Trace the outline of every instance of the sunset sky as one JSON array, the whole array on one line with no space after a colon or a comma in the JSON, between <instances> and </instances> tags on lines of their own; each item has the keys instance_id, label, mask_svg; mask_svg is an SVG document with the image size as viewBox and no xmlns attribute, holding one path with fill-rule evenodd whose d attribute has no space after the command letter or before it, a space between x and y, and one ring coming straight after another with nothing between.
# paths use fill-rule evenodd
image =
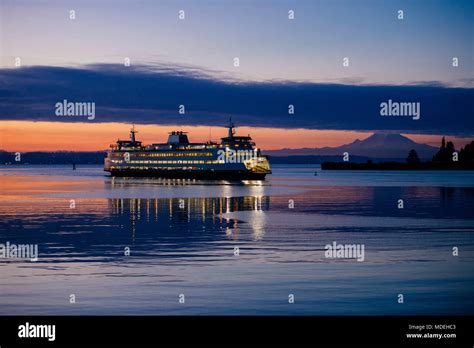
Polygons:
<instances>
[{"instance_id":1,"label":"sunset sky","mask_svg":"<svg viewBox=\"0 0 474 348\"><path fill-rule=\"evenodd\" d=\"M130 125L119 123L98 123L94 124L82 123L37 122L19 121L2 121L0 125L0 149L8 151L55 151L59 150L74 151L94 151L107 149L109 145L119 139L127 139L129 135ZM243 135L250 134L260 148L269 150L285 148L309 148L331 146L338 146L357 139L365 139L373 133L367 132L297 129L261 128L256 127L237 127L237 133ZM191 142L204 142L209 140L210 136L213 141L218 141L220 137L226 136L228 129L221 127L191 126L184 127L177 126L136 125L138 139L147 144L152 143L166 142L167 134L170 130L184 130L189 132L188 136ZM407 136L418 142L423 142L433 146L440 146L440 135L420 135L408 134ZM458 148L473 140L471 137L449 137Z\"/></svg>"},{"instance_id":2,"label":"sunset sky","mask_svg":"<svg viewBox=\"0 0 474 348\"><path fill-rule=\"evenodd\" d=\"M441 0L411 1L388 0L292 1L216 1L116 1L2 0L0 4L0 149L9 151L56 150L92 151L105 149L118 138L126 138L131 124L136 124L145 143L166 141L167 131L180 129L190 132L191 141L208 141L210 129L214 141L225 134L224 126L231 115L241 134L250 134L260 148L268 149L336 146L365 138L375 132L394 132L406 134L414 140L437 146L442 135L447 135L459 147L472 140L474 133L474 2ZM421 119L380 117L379 104L389 99L421 103ZM75 102L93 102L96 106L95 120L56 117L54 104L65 99ZM186 115L177 114L179 105L186 105ZM288 10L295 10L295 20L288 20ZM295 115L288 115L289 104L295 105ZM351 59L348 68L341 65L344 57ZM185 10L185 21L178 18L179 10ZM452 67L452 57L457 57L460 65ZM399 9L404 11L404 20L397 19ZM130 58L131 66L123 66L125 57ZM75 10L75 19L70 19L70 10ZM241 64L234 66L236 56Z\"/></svg>"}]
</instances>

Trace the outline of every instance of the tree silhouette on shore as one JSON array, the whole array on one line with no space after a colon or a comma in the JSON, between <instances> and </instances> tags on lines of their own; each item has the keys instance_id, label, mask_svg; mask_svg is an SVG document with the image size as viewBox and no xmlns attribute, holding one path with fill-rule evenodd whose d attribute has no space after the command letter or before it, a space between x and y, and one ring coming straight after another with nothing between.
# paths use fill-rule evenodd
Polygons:
<instances>
[{"instance_id":1,"label":"tree silhouette on shore","mask_svg":"<svg viewBox=\"0 0 474 348\"><path fill-rule=\"evenodd\" d=\"M406 157L406 162L410 164L419 163L421 162L419 157L416 151L417 150L412 149L409 153L407 159Z\"/></svg>"},{"instance_id":2,"label":"tree silhouette on shore","mask_svg":"<svg viewBox=\"0 0 474 348\"><path fill-rule=\"evenodd\" d=\"M435 162L451 162L453 158L453 153L456 151L453 142L449 141L446 143L445 137L443 135L441 146L439 151L433 156L432 161Z\"/></svg>"},{"instance_id":3,"label":"tree silhouette on shore","mask_svg":"<svg viewBox=\"0 0 474 348\"><path fill-rule=\"evenodd\" d=\"M474 162L474 141L471 141L471 143L465 145L465 147L460 150L460 152L459 156L460 162L466 163L471 162L471 163Z\"/></svg>"},{"instance_id":4,"label":"tree silhouette on shore","mask_svg":"<svg viewBox=\"0 0 474 348\"><path fill-rule=\"evenodd\" d=\"M454 144L450 141L446 142L445 137L443 137L441 142L441 146L439 151L434 155L432 161L435 162L453 162L453 153L456 152ZM471 141L471 143L465 145L459 152L459 163L470 163L474 162L474 141Z\"/></svg>"}]
</instances>

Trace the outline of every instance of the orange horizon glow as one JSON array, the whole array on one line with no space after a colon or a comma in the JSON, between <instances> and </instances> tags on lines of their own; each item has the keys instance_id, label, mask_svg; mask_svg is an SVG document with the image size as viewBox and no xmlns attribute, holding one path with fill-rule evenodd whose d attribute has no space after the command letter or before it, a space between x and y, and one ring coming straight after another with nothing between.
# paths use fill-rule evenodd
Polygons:
<instances>
[{"instance_id":1,"label":"orange horizon glow","mask_svg":"<svg viewBox=\"0 0 474 348\"><path fill-rule=\"evenodd\" d=\"M110 144L114 143L119 139L128 139L131 126L126 123L76 123L37 121L0 121L0 150L12 152L51 151L99 151L108 149ZM250 135L256 143L258 147L264 150L273 150L287 148L309 148L332 147L338 146L352 142L357 139L365 139L375 132L371 131L320 130L306 129L289 129L258 127L237 127L237 135ZM221 127L174 125L152 125L139 124L135 125L138 132L137 138L145 144L166 142L168 132L172 130L180 130L187 131L190 142L205 142L211 139L216 142L227 134L227 128ZM439 146L442 135L404 134L415 141L435 146ZM473 138L463 137L447 137L447 139L453 141L458 149L470 142Z\"/></svg>"}]
</instances>

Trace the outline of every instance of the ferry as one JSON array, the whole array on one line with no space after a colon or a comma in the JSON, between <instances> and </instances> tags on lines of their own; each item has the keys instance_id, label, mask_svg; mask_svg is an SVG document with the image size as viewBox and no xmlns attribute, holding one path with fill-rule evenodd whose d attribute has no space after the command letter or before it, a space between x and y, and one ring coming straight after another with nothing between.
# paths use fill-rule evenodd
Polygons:
<instances>
[{"instance_id":1,"label":"ferry","mask_svg":"<svg viewBox=\"0 0 474 348\"><path fill-rule=\"evenodd\" d=\"M267 156L262 155L260 149L256 148L250 136L236 136L234 125L230 119L228 129L228 136L222 138L220 143L210 141L205 143L189 143L187 133L182 131L173 131L169 133L167 143L159 143L148 145L144 145L136 139L136 131L134 126L131 128L129 140L120 140L111 145L104 162L104 170L108 172L113 176L128 177L135 177L139 176L188 179L206 179L263 180L267 174L271 174L270 164Z\"/></svg>"}]
</instances>

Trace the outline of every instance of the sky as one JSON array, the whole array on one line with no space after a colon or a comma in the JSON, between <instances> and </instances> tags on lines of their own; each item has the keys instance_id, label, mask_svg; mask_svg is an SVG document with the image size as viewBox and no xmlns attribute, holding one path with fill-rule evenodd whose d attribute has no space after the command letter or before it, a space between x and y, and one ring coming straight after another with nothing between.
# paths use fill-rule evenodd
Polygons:
<instances>
[{"instance_id":1,"label":"sky","mask_svg":"<svg viewBox=\"0 0 474 348\"><path fill-rule=\"evenodd\" d=\"M78 126L83 123L108 138L94 146L115 140L132 123L156 127L155 138L162 138L167 126L180 127L196 133L197 140L207 140L205 129L222 127L230 116L266 148L301 147L293 140L299 138L303 147L336 146L378 131L402 132L428 143L444 133L463 143L474 134L474 2L439 0L396 1L356 0L266 1L262 0L218 1L94 1L0 0L0 146L5 149L25 148L24 143L12 135L15 125L29 144L25 149L90 149L92 144L80 141L75 144L60 135L69 132L69 123L77 122L76 133L87 136L87 127ZM381 118L378 105L388 99L421 103L421 119L416 121L406 118ZM83 102L95 102L97 115L94 120L58 118L54 113L55 102L65 100ZM44 144L45 121L54 134L55 142ZM177 109L180 104L186 105L186 115L179 115ZM295 115L288 115L288 104L295 105ZM185 10L185 20L178 19L179 10ZM296 18L288 20L288 10L293 10ZM125 57L130 58L131 66L123 66ZM344 57L350 58L348 67L342 65ZM452 66L453 56L460 62L456 68ZM397 19L399 9L403 11L404 19ZM70 19L70 10L75 10L75 19ZM282 130L292 137L281 137ZM106 131L100 124L110 123ZM14 66L19 57L22 66ZM240 66L233 66L236 56Z\"/></svg>"},{"instance_id":2,"label":"sky","mask_svg":"<svg viewBox=\"0 0 474 348\"><path fill-rule=\"evenodd\" d=\"M96 123L92 124L84 122L66 123L40 121L36 122L20 121L5 121L0 123L0 132L4 133L0 140L0 149L23 152L32 151L94 151L107 149L114 142L118 139L127 139L130 129L130 125L122 123ZM298 128L293 129L264 127L237 127L237 133L243 135L250 134L260 148L268 150L274 150L284 148L294 148L334 147L348 142L348 139L364 139L370 136L371 132L346 131L334 130L318 130ZM212 140L216 141L227 135L227 129L223 127L193 126L179 128L189 132L188 136L191 142L196 142ZM169 126L143 124L135 127L138 132L137 137L146 144L153 143L166 142L167 134L170 130ZM440 136L434 135L405 134L413 140L425 143L436 147L440 147ZM472 141L472 137L448 137L448 140L454 140L457 149Z\"/></svg>"}]
</instances>

